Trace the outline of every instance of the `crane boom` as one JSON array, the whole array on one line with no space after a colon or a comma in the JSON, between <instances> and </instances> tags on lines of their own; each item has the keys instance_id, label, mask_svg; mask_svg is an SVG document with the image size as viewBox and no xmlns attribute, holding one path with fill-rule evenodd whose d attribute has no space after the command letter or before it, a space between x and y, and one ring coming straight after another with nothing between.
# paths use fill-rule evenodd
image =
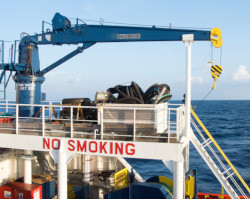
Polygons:
<instances>
[{"instance_id":1,"label":"crane boom","mask_svg":"<svg viewBox=\"0 0 250 199\"><path fill-rule=\"evenodd\" d=\"M182 41L182 34L194 34L194 40L199 41L210 41L210 35L211 31L197 30L180 29L162 28L158 28L154 27L150 28L142 27L136 27L96 25L84 25L78 26L79 31L74 27L68 27L65 29L59 30L55 30L51 32L44 33L33 36L38 42L38 44L54 44L58 45L67 44L71 44L101 42L121 42L160 41Z\"/></svg>"},{"instance_id":2,"label":"crane boom","mask_svg":"<svg viewBox=\"0 0 250 199\"><path fill-rule=\"evenodd\" d=\"M53 30L51 32L50 30L46 32L42 31L42 33L31 36L33 40L37 40L37 44L51 44L55 45L70 44L89 43L106 42L128 42L151 41L182 41L182 34L194 34L194 41L212 41L214 44L214 41L220 41L222 46L222 40L220 30L216 28L209 31L202 30L184 29L160 28L156 28L155 26L149 27L120 26L96 25L78 24L71 26L71 21L64 16L63 17L60 13L56 13L52 21ZM23 38L23 42L31 39L27 37Z\"/></svg>"}]
</instances>

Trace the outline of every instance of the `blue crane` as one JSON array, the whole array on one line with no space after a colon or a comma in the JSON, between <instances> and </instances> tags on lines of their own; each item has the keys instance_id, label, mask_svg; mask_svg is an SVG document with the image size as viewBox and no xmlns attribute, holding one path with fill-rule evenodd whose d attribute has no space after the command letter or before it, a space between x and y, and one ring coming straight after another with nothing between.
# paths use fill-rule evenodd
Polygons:
<instances>
[{"instance_id":1,"label":"blue crane","mask_svg":"<svg viewBox=\"0 0 250 199\"><path fill-rule=\"evenodd\" d=\"M222 44L222 39L220 30L216 27L210 31L200 30L179 29L165 28L158 28L154 26L150 27L118 26L100 25L88 25L85 23L80 23L78 19L76 24L72 25L69 19L57 12L52 20L52 30L48 30L44 31L44 23L43 25L42 34L26 35L20 40L18 53L19 51L18 63L4 63L0 64L0 68L3 72L2 75L7 70L16 72L13 78L16 84L16 103L21 104L41 104L41 85L45 80L44 75L61 64L87 49L97 43L106 42L134 42L157 41L182 41L182 35L187 34L194 34L194 41L211 41L215 47L220 47ZM83 44L72 52L42 70L40 69L38 45L62 45L65 44ZM20 116L34 116L38 110L38 108L30 107L20 107Z\"/></svg>"}]
</instances>

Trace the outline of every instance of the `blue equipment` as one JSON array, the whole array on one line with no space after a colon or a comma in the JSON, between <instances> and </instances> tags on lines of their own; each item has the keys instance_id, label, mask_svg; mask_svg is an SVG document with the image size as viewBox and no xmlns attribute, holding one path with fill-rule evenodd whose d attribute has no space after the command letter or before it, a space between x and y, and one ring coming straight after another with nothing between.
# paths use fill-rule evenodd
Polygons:
<instances>
[{"instance_id":1,"label":"blue equipment","mask_svg":"<svg viewBox=\"0 0 250 199\"><path fill-rule=\"evenodd\" d=\"M169 192L165 189L164 185L160 184L151 183L143 182L137 182L139 183L134 183L127 187L120 190L114 191L112 191L105 195L104 199L150 199L154 198L161 199L172 199L172 197Z\"/></svg>"},{"instance_id":2,"label":"blue equipment","mask_svg":"<svg viewBox=\"0 0 250 199\"><path fill-rule=\"evenodd\" d=\"M43 23L42 34L27 35L22 38L19 44L19 58L18 63L13 62L0 64L0 69L4 71L0 77L1 79L7 70L16 72L13 78L16 84L16 103L21 104L41 104L41 85L45 80L44 75L66 61L78 54L83 52L86 49L97 43L104 42L130 42L153 41L182 41L182 34L194 34L194 40L199 41L209 41L213 39L210 31L166 28L146 27L118 26L96 25L88 25L84 22L80 24L81 20L77 19L77 23L75 25L71 25L71 21L67 18L58 13L57 12L52 20L52 26L53 30L48 30L44 31L44 21ZM64 44L82 44L82 46L40 71L38 45L62 45ZM20 107L20 116L30 117L35 115L38 110L33 107ZM15 52L14 54L14 61L15 59Z\"/></svg>"}]
</instances>

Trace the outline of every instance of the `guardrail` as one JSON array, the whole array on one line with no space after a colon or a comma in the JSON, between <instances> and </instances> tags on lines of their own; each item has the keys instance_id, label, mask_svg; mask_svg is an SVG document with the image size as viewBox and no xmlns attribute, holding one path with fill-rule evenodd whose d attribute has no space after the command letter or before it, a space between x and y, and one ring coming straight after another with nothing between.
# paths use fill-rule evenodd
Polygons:
<instances>
[{"instance_id":1,"label":"guardrail","mask_svg":"<svg viewBox=\"0 0 250 199\"><path fill-rule=\"evenodd\" d=\"M250 197L245 194L245 193L239 184L240 182L241 184L250 195L250 189L246 183L236 169L223 151L210 133L207 129L193 110L191 108L191 113L195 120L191 120L191 122L194 127L194 128L200 137L201 142L203 147L207 147L211 153L211 158L215 161L217 162L218 169L220 169L222 174L223 175L225 180L230 180L231 182L242 196L247 199ZM202 131L199 129L198 125L201 127ZM234 175L236 175L236 179L235 180Z\"/></svg>"},{"instance_id":2,"label":"guardrail","mask_svg":"<svg viewBox=\"0 0 250 199\"><path fill-rule=\"evenodd\" d=\"M7 118L12 118L12 124L0 125L0 132L5 133L3 132L11 131L16 134L21 134L24 132L36 133L36 135L46 136L63 137L91 136L95 139L131 139L136 142L139 138L146 139L152 139L167 140L167 142L178 142L181 132L184 127L183 109L183 105L175 104L169 104L164 108L160 108L156 106L152 108L145 107L134 107L129 105L116 107L102 106L77 106L61 105L61 102L57 101L49 101L41 105L29 104L15 104L14 101L3 101L6 103L0 103L0 111L4 111L13 115L11 116L0 116L0 118L9 117ZM20 107L36 107L40 109L37 114L31 117L24 117L20 116ZM90 118L84 118L83 111L92 111L96 117ZM66 110L67 114L62 116L62 110ZM109 118L111 113L113 113L114 118ZM128 118L122 118L127 114Z\"/></svg>"}]
</instances>

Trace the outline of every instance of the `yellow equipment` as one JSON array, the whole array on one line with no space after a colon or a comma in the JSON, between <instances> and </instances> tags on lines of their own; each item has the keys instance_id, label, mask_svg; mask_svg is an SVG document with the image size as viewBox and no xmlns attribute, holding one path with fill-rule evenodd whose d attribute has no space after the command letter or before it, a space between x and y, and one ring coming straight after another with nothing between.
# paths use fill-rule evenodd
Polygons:
<instances>
[{"instance_id":1,"label":"yellow equipment","mask_svg":"<svg viewBox=\"0 0 250 199\"><path fill-rule=\"evenodd\" d=\"M223 42L222 41L222 34L220 29L216 27L212 29L210 33L210 36L211 42L214 46L214 47L218 48L222 46Z\"/></svg>"},{"instance_id":2,"label":"yellow equipment","mask_svg":"<svg viewBox=\"0 0 250 199\"><path fill-rule=\"evenodd\" d=\"M127 187L129 185L128 178L128 170L125 168L119 171L114 174L114 185L115 185L114 189L117 190Z\"/></svg>"},{"instance_id":3,"label":"yellow equipment","mask_svg":"<svg viewBox=\"0 0 250 199\"><path fill-rule=\"evenodd\" d=\"M217 81L217 80L221 74L222 72L222 66L218 65L213 65L211 68L211 74L214 80L214 83L212 89L213 91L216 87L215 85Z\"/></svg>"},{"instance_id":4,"label":"yellow equipment","mask_svg":"<svg viewBox=\"0 0 250 199\"><path fill-rule=\"evenodd\" d=\"M194 198L196 193L195 192L195 177L194 177L190 175L188 175L188 177L186 179L185 188L185 192L186 198L192 199Z\"/></svg>"}]
</instances>

